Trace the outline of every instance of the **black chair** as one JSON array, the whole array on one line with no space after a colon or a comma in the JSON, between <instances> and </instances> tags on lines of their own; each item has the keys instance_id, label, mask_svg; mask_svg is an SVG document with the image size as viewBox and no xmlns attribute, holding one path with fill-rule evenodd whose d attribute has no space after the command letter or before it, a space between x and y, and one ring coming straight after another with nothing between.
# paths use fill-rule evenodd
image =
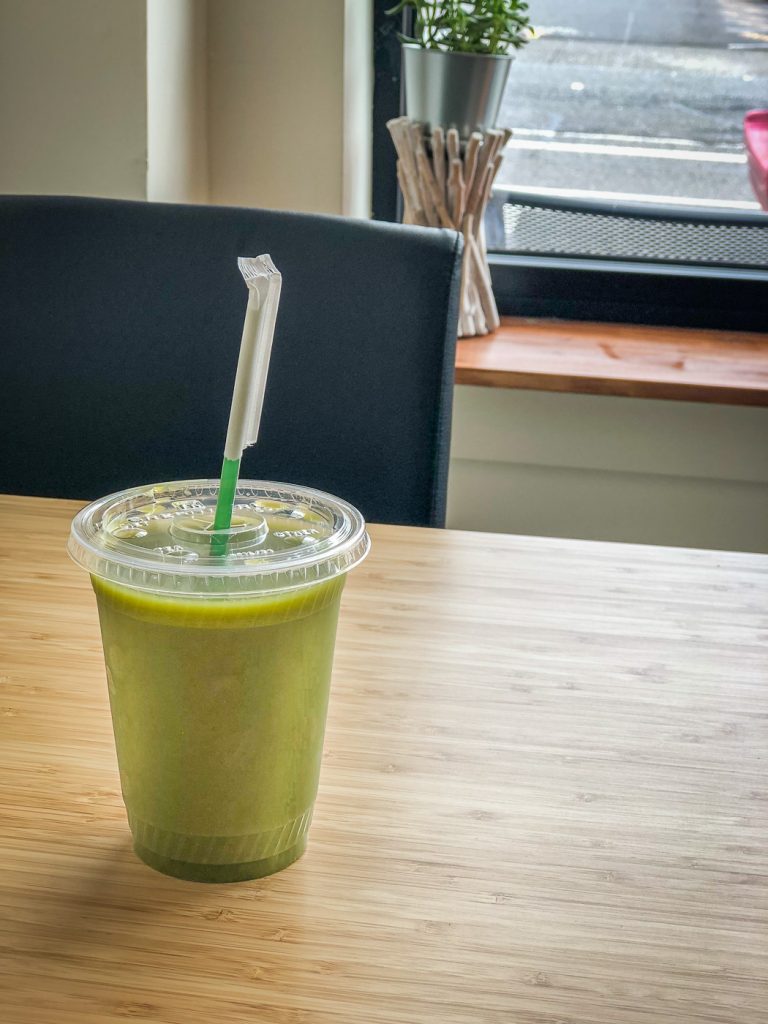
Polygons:
<instances>
[{"instance_id":1,"label":"black chair","mask_svg":"<svg viewBox=\"0 0 768 1024\"><path fill-rule=\"evenodd\" d=\"M0 434L3 439L0 492L90 499L130 485L174 479L218 476L246 300L235 257L269 252L283 275L283 288L259 443L244 454L243 477L300 482L336 493L357 505L369 520L435 526L444 524L460 267L461 240L456 233L336 218L259 210L59 197L0 197Z\"/></svg>"}]
</instances>

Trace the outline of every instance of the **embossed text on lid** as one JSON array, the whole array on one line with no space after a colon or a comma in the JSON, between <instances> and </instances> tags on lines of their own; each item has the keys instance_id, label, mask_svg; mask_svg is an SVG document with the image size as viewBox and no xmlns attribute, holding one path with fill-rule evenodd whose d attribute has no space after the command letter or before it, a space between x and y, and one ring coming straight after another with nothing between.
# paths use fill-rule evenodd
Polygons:
<instances>
[{"instance_id":1,"label":"embossed text on lid","mask_svg":"<svg viewBox=\"0 0 768 1024\"><path fill-rule=\"evenodd\" d=\"M227 532L227 555L210 554L218 480L199 480L174 482L136 488L102 498L83 509L73 522L69 545L70 555L92 574L137 589L191 596L241 596L272 593L304 587L347 571L364 558L370 546L362 516L353 506L324 492L288 484L244 480L238 484L231 528Z\"/></svg>"}]
</instances>

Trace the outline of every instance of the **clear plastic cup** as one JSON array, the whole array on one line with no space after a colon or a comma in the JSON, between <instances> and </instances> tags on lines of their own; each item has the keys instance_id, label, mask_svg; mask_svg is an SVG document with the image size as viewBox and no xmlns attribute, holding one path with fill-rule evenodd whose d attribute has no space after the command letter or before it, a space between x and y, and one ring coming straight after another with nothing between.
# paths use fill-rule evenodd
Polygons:
<instances>
[{"instance_id":1,"label":"clear plastic cup","mask_svg":"<svg viewBox=\"0 0 768 1024\"><path fill-rule=\"evenodd\" d=\"M98 605L122 789L137 856L159 871L189 880L224 882L260 877L285 868L304 852L317 789L339 604L347 572L365 557L370 545L362 515L348 503L316 490L284 484L240 481L230 531L212 531L219 481L199 480L140 487L103 498L82 510L73 521L68 549L73 559L90 573ZM227 554L211 554L212 539L227 537Z\"/></svg>"}]
</instances>

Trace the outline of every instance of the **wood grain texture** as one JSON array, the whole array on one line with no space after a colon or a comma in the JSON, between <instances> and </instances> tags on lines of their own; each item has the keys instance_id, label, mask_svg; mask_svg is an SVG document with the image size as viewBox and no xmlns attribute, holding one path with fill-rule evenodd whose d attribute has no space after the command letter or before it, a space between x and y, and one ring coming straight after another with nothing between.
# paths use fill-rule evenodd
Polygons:
<instances>
[{"instance_id":1,"label":"wood grain texture","mask_svg":"<svg viewBox=\"0 0 768 1024\"><path fill-rule=\"evenodd\" d=\"M129 1018L161 1024L764 1024L768 1018L768 797L765 751L768 728L768 557L398 528L374 528L372 556L350 579L344 598L319 804L307 856L279 876L233 886L203 886L162 877L143 866L131 853L114 758L95 606L85 575L68 561L64 548L74 502L0 498L3 633L0 697L0 1018L4 1024L112 1024Z\"/></svg>"},{"instance_id":2,"label":"wood grain texture","mask_svg":"<svg viewBox=\"0 0 768 1024\"><path fill-rule=\"evenodd\" d=\"M456 383L483 386L679 400L768 407L768 334L569 321L554 321L504 317L498 331L490 337L462 339L457 344Z\"/></svg>"}]
</instances>

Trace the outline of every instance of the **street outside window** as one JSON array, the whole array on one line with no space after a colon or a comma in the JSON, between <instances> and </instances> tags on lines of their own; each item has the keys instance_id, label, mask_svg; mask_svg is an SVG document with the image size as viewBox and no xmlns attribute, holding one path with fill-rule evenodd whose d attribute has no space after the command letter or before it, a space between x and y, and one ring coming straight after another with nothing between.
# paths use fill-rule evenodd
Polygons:
<instances>
[{"instance_id":1,"label":"street outside window","mask_svg":"<svg viewBox=\"0 0 768 1024\"><path fill-rule=\"evenodd\" d=\"M743 118L750 109L768 107L768 0L530 0L530 12L538 37L520 51L511 69L499 122L514 129L496 187L552 196L755 212L759 207L750 185L743 143Z\"/></svg>"}]
</instances>

